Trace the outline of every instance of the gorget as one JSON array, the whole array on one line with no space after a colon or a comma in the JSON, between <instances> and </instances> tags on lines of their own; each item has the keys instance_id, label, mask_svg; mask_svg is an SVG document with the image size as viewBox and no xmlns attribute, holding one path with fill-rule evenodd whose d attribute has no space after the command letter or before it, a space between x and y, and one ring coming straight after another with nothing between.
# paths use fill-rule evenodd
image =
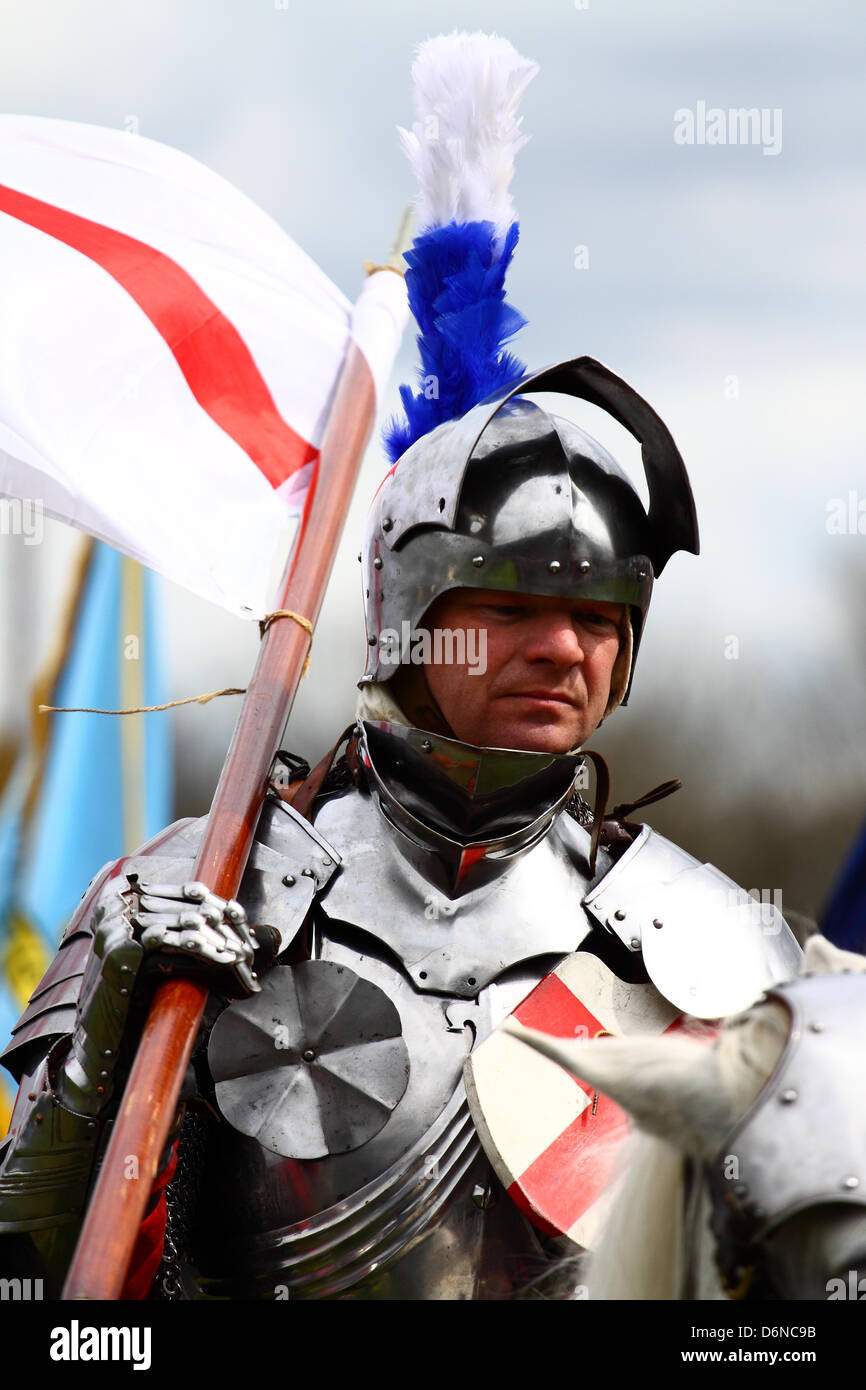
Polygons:
<instances>
[{"instance_id":1,"label":"gorget","mask_svg":"<svg viewBox=\"0 0 866 1390\"><path fill-rule=\"evenodd\" d=\"M497 878L515 859L542 841L572 793L577 771L583 760L581 753L555 754L478 747L409 726L382 721L363 721L358 751L367 773L370 791L384 819L395 829L402 853L421 873L452 899Z\"/></svg>"}]
</instances>

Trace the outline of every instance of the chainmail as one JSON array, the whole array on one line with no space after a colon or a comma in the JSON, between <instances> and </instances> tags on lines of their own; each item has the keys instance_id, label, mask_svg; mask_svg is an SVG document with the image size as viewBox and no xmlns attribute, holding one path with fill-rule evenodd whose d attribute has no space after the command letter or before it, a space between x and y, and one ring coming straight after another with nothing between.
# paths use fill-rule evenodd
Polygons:
<instances>
[{"instance_id":1,"label":"chainmail","mask_svg":"<svg viewBox=\"0 0 866 1390\"><path fill-rule=\"evenodd\" d=\"M209 1127L206 1116L195 1105L187 1105L179 1133L177 1166L174 1177L165 1189L167 1217L163 1257L150 1294L151 1299L159 1301L190 1299L193 1295L184 1274L184 1267L188 1254L208 1143Z\"/></svg>"},{"instance_id":2,"label":"chainmail","mask_svg":"<svg viewBox=\"0 0 866 1390\"><path fill-rule=\"evenodd\" d=\"M593 823L593 813L592 809L579 792L575 791L567 803L565 809L567 813L585 828L591 828Z\"/></svg>"}]
</instances>

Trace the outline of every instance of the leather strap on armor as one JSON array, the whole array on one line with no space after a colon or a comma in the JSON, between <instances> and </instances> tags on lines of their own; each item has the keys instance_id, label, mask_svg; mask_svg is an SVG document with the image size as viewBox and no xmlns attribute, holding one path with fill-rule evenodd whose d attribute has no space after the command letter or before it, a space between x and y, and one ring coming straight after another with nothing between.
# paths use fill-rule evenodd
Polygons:
<instances>
[{"instance_id":1,"label":"leather strap on armor","mask_svg":"<svg viewBox=\"0 0 866 1390\"><path fill-rule=\"evenodd\" d=\"M309 820L312 806L321 789L327 775L335 761L340 747L346 740L350 740L347 750L347 757L354 773L356 763L353 757L354 741L352 737L356 727L353 722L342 732L338 740L306 777L291 781L288 786L281 786L271 783L271 789L285 802L291 805L300 815Z\"/></svg>"}]
</instances>

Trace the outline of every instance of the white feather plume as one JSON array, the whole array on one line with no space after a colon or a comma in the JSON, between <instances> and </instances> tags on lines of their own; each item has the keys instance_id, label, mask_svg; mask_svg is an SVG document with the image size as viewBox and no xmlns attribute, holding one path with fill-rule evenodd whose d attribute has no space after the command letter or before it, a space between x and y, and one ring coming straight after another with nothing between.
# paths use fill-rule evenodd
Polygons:
<instances>
[{"instance_id":1,"label":"white feather plume","mask_svg":"<svg viewBox=\"0 0 866 1390\"><path fill-rule=\"evenodd\" d=\"M411 131L398 127L402 146L413 167L420 187L417 206L419 232L450 222L492 221L501 237L515 217L509 190L516 155L529 138L520 134L521 119L516 114L521 95L538 70L537 64L520 56L508 40L493 35L456 33L431 39L420 45L412 69L416 118Z\"/></svg>"}]
</instances>

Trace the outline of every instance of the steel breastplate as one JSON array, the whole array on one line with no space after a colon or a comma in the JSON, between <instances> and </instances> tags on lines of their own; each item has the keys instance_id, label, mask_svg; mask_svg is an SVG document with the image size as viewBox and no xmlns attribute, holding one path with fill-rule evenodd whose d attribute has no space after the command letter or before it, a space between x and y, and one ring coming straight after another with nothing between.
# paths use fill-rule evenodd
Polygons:
<instances>
[{"instance_id":1,"label":"steel breastplate","mask_svg":"<svg viewBox=\"0 0 866 1390\"><path fill-rule=\"evenodd\" d=\"M537 1274L546 1261L538 1239L493 1178L469 1115L461 1085L437 1119L398 1160L372 1181L351 1190L340 1200L302 1220L282 1224L271 1204L288 1183L302 1182L305 1175L260 1165L257 1172L243 1174L246 1183L252 1177L258 1204L248 1194L241 1220L210 1226L211 1240L201 1259L201 1289L206 1295L227 1298L456 1300L510 1297ZM221 1162L238 1158L231 1152L218 1155Z\"/></svg>"},{"instance_id":2,"label":"steel breastplate","mask_svg":"<svg viewBox=\"0 0 866 1390\"><path fill-rule=\"evenodd\" d=\"M470 1048L513 1009L562 955L575 949L591 927L579 903L587 880L580 870L587 834L571 822L518 857L502 861L500 877L455 900L444 897L415 866L370 796L353 790L324 803L315 828L341 864L317 902L312 939L313 962L329 962L381 991L397 1012L410 1064L406 1090L376 1133L350 1150L304 1159L273 1152L251 1135L259 1121L254 1115L245 1133L220 1125L211 1154L199 1228L204 1234L198 1259L204 1287L211 1294L236 1297L307 1297L480 1298L506 1296L538 1274L544 1260L537 1236L494 1180L466 1110L461 1073ZM292 1118L287 1112L285 1148L291 1149ZM278 1015L270 1006L262 1014L266 1026Z\"/></svg>"},{"instance_id":3,"label":"steel breastplate","mask_svg":"<svg viewBox=\"0 0 866 1390\"><path fill-rule=\"evenodd\" d=\"M568 816L561 814L541 840L513 849L496 842L487 847L490 873L479 885L452 897L440 884L437 849L420 845L385 818L372 797L357 792L328 801L317 816L316 828L344 859L344 870L333 877L318 901L330 923L349 923L376 938L400 960L417 990L473 998L507 969L533 957L559 956L576 949L593 925L580 903L589 885L589 834Z\"/></svg>"},{"instance_id":4,"label":"steel breastplate","mask_svg":"<svg viewBox=\"0 0 866 1390\"><path fill-rule=\"evenodd\" d=\"M400 1298L451 1299L507 1296L537 1273L543 1260L537 1237L493 1179L466 1107L461 1073L475 1035L485 1033L528 993L549 962L516 966L470 1002L416 990L386 948L322 921L316 931L315 958L340 965L381 989L397 1008L410 1063L407 1090L379 1131L356 1148L310 1160L284 1157L225 1123L217 1128L208 1157L206 1183L199 1208L197 1262L203 1290L213 1296L241 1298Z\"/></svg>"},{"instance_id":5,"label":"steel breastplate","mask_svg":"<svg viewBox=\"0 0 866 1390\"><path fill-rule=\"evenodd\" d=\"M389 821L369 794L353 789L322 802L314 829L328 863L313 907L312 958L351 973L383 994L396 1010L409 1062L408 1085L375 1133L352 1147L309 1159L268 1149L254 1137L223 1125L217 1134L201 1211L199 1267L207 1291L234 1297L480 1298L506 1296L508 1279L489 1272L486 1252L513 1253L516 1280L529 1281L542 1259L536 1237L510 1200L487 1204L491 1176L464 1108L461 1075L466 1056L563 957L576 950L594 929L626 957L639 954L650 931L661 950L668 927L699 925L707 915L719 928L701 926L700 939L712 949L702 974L710 983L724 953L728 908L717 902L716 878L671 844L647 833L615 867L602 855L596 880L589 882L587 832L561 812L543 838L489 861L497 874L455 898L437 887L428 854ZM747 969L761 988L778 977L785 941L754 931ZM694 1013L708 985L684 975ZM670 894L685 875L690 890L683 905ZM662 976L672 957L660 957L658 973Z\"/></svg>"}]
</instances>

